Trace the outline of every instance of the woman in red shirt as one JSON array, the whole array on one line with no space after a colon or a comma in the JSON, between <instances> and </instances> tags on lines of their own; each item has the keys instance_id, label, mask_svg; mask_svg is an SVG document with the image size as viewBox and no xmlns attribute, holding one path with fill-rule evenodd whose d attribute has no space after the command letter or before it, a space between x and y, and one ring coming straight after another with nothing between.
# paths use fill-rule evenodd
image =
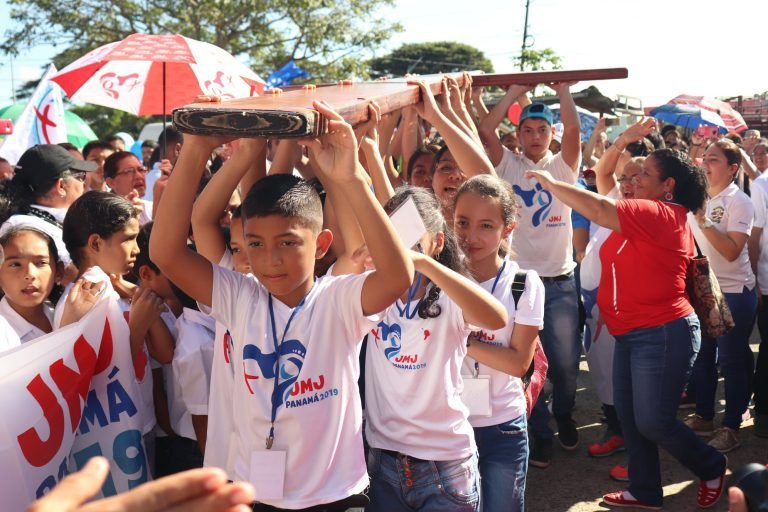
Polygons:
<instances>
[{"instance_id":1,"label":"woman in red shirt","mask_svg":"<svg viewBox=\"0 0 768 512\"><path fill-rule=\"evenodd\" d=\"M610 333L616 338L613 379L615 405L621 422L629 457L629 486L627 490L604 495L603 502L611 506L636 506L649 509L661 509L663 494L659 464L658 446L662 447L698 476L700 482L697 501L700 508L712 507L722 494L726 464L726 457L706 444L678 419L676 414L681 395L700 345L700 326L685 290L686 269L693 254L693 236L686 219L689 211L695 212L703 207L707 192L706 175L679 152L663 148L651 154L643 164L641 173L633 178L635 189L635 199L615 200L554 180L548 172L529 171L528 176L537 180L560 200L592 221L613 231L600 250L602 271L598 294L598 305Z\"/></svg>"}]
</instances>

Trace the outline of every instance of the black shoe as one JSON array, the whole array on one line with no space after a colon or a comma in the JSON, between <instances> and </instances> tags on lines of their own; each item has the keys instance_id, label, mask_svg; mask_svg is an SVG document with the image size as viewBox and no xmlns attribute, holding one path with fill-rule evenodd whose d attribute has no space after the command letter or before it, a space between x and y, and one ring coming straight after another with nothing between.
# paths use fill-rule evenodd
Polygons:
<instances>
[{"instance_id":1,"label":"black shoe","mask_svg":"<svg viewBox=\"0 0 768 512\"><path fill-rule=\"evenodd\" d=\"M566 416L555 417L558 427L558 436L560 444L566 451L572 451L577 448L579 441L579 437L575 422L570 415Z\"/></svg>"},{"instance_id":2,"label":"black shoe","mask_svg":"<svg viewBox=\"0 0 768 512\"><path fill-rule=\"evenodd\" d=\"M544 469L550 466L552 457L552 450L553 444L551 439L545 439L535 436L533 438L531 451L529 455L529 465L542 469Z\"/></svg>"}]
</instances>

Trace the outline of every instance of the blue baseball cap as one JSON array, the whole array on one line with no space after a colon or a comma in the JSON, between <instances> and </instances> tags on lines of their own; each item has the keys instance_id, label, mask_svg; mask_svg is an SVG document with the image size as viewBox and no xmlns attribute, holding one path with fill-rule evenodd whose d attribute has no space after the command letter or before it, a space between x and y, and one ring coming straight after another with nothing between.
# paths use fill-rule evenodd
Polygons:
<instances>
[{"instance_id":1,"label":"blue baseball cap","mask_svg":"<svg viewBox=\"0 0 768 512\"><path fill-rule=\"evenodd\" d=\"M522 126L523 121L529 118L536 118L543 119L551 125L554 125L554 116L552 111L545 103L535 102L526 106L522 111L519 118L519 122L518 126Z\"/></svg>"}]
</instances>

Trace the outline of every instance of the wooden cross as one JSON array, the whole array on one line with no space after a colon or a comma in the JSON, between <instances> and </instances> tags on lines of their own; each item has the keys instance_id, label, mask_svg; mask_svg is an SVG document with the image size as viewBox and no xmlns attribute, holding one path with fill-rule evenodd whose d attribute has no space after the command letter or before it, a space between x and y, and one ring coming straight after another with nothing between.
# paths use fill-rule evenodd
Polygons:
<instances>
[{"instance_id":1,"label":"wooden cross","mask_svg":"<svg viewBox=\"0 0 768 512\"><path fill-rule=\"evenodd\" d=\"M195 103L175 109L173 113L173 123L182 132L200 135L245 137L270 137L285 138L314 137L325 133L327 127L325 118L312 108L313 100L325 100L352 126L368 120L367 104L371 101L377 101L383 115L420 102L419 87L407 83L408 79L391 80L355 83L344 81L338 84L317 86L309 85L283 92L268 93L263 96L230 100L219 103ZM609 68L603 69L549 71L503 74L478 74L472 76L473 86L507 86L516 84L527 85L558 82L626 78L628 74L627 68ZM412 79L425 80L435 95L439 94L443 75L416 76ZM462 84L463 74L452 74Z\"/></svg>"}]
</instances>

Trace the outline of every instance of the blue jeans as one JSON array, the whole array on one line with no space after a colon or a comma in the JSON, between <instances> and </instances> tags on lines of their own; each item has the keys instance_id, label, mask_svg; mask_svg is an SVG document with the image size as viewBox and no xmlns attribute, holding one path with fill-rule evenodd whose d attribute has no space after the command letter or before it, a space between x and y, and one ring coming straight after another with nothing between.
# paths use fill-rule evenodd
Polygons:
<instances>
[{"instance_id":1,"label":"blue jeans","mask_svg":"<svg viewBox=\"0 0 768 512\"><path fill-rule=\"evenodd\" d=\"M738 430L741 424L743 412L747 409L750 395L750 375L753 370L754 361L749 344L749 338L754 324L757 305L757 297L755 289L749 290L745 287L743 293L723 293L734 318L735 327L719 338L702 337L701 346L693 368L693 377L696 389L696 413L703 418L710 420L714 418L715 397L718 377L717 368L718 362L725 381L725 414L722 421L723 426Z\"/></svg>"},{"instance_id":2,"label":"blue jeans","mask_svg":"<svg viewBox=\"0 0 768 512\"><path fill-rule=\"evenodd\" d=\"M650 505L661 505L663 500L659 461L658 447L662 447L699 478L705 480L717 478L724 472L725 457L704 442L677 418L677 410L684 387L700 344L700 326L698 318L693 314L656 327L636 329L626 334L617 336L614 355L614 384L615 404L621 423L629 458L629 491L639 500Z\"/></svg>"},{"instance_id":3,"label":"blue jeans","mask_svg":"<svg viewBox=\"0 0 768 512\"><path fill-rule=\"evenodd\" d=\"M368 472L371 479L369 494L371 502L366 511L371 512L408 512L415 511L432 512L453 511L478 512L480 503L479 478L476 454L462 460L444 461L425 461L402 455L398 455L371 447L368 456Z\"/></svg>"},{"instance_id":4,"label":"blue jeans","mask_svg":"<svg viewBox=\"0 0 768 512\"><path fill-rule=\"evenodd\" d=\"M568 280L556 281L549 281L544 277L545 295L544 329L539 333L549 365L548 376L553 385L552 398L552 411L555 416L570 416L575 406L576 386L582 344L579 323L578 294L575 277L571 276ZM553 432L548 424L551 416L546 405L546 398L542 392L534 407L530 420L530 427L533 435L546 439L553 438Z\"/></svg>"},{"instance_id":5,"label":"blue jeans","mask_svg":"<svg viewBox=\"0 0 768 512\"><path fill-rule=\"evenodd\" d=\"M489 427L475 427L474 431L479 454L479 467L481 480L483 512L523 512L526 477L528 462L527 418L523 415L513 420Z\"/></svg>"}]
</instances>

